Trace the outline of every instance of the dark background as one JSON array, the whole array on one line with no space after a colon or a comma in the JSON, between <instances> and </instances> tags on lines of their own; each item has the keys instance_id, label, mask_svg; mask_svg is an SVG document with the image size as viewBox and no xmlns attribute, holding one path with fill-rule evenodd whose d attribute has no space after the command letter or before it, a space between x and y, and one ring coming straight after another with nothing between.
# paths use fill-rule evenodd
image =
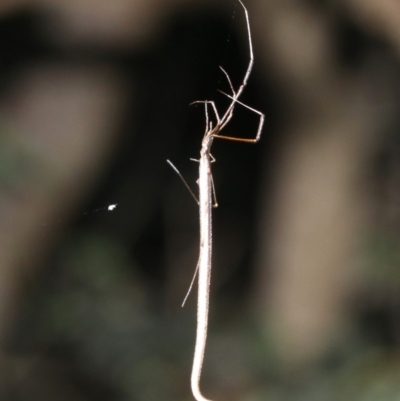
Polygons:
<instances>
[{"instance_id":1,"label":"dark background","mask_svg":"<svg viewBox=\"0 0 400 401\"><path fill-rule=\"evenodd\" d=\"M204 107L188 105L195 100L215 100L221 116L229 103L217 90L230 91L219 65L227 70L236 88L240 86L250 58L243 10L234 2L146 2L122 0L108 5L92 2L8 2L0 7L0 275L1 400L191 400L190 377L196 326L196 289L184 309L180 307L197 264L199 239L198 207L166 159L171 159L197 194L198 164L189 159L198 157L205 126ZM399 396L399 243L400 191L399 91L400 7L394 2L269 1L248 2L255 58L255 65L241 101L267 115L260 143L253 145L215 139L213 173L219 207L213 211L213 261L210 328L202 380L204 394L214 400L396 400ZM254 137L258 122L258 115L238 106L224 134L239 137Z\"/></svg>"}]
</instances>

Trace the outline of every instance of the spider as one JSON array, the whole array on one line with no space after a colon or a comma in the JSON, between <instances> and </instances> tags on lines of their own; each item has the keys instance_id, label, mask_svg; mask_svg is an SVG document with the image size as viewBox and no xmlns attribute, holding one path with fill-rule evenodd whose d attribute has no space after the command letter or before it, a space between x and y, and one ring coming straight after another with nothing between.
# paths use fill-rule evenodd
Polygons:
<instances>
[{"instance_id":1,"label":"spider","mask_svg":"<svg viewBox=\"0 0 400 401\"><path fill-rule=\"evenodd\" d=\"M191 378L191 389L196 401L210 401L202 395L200 388L200 380L206 343L208 323L212 249L212 208L217 206L216 199L214 205L212 200L215 193L211 169L211 163L215 161L210 152L214 138L250 143L255 143L259 141L264 121L264 114L238 100L247 84L253 65L254 60L249 19L247 10L242 1L238 0L244 10L247 25L250 59L245 76L238 90L234 90L232 83L228 74L221 66L220 68L226 77L233 95L220 91L224 95L231 99L230 104L221 118L213 100L196 101L190 104L197 104L201 103L205 105L205 114L206 118L205 131L202 142L199 163L199 196L198 200L179 172L171 162L167 160L178 174L199 205L200 217L200 245L199 258L195 273L184 301L190 292L195 278L198 272L197 330ZM231 120L236 103L259 115L259 123L255 138L241 138L222 135L220 133ZM214 127L208 116L208 104L212 107L216 122Z\"/></svg>"}]
</instances>

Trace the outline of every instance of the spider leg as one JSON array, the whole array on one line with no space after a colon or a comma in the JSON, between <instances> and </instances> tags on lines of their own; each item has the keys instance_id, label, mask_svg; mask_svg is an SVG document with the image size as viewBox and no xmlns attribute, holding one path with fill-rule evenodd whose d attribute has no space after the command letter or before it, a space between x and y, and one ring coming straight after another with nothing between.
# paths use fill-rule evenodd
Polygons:
<instances>
[{"instance_id":1,"label":"spider leg","mask_svg":"<svg viewBox=\"0 0 400 401\"><path fill-rule=\"evenodd\" d=\"M217 121L217 125L219 125L221 121L220 117L219 115L214 101L208 101L208 103L210 103L212 105L215 115Z\"/></svg>"},{"instance_id":2,"label":"spider leg","mask_svg":"<svg viewBox=\"0 0 400 401\"><path fill-rule=\"evenodd\" d=\"M209 123L208 108L208 103L206 102L204 103L205 109L205 113L206 119L205 130L204 134L205 136L208 130L209 130L209 126L210 122Z\"/></svg>"},{"instance_id":3,"label":"spider leg","mask_svg":"<svg viewBox=\"0 0 400 401\"><path fill-rule=\"evenodd\" d=\"M213 208L217 208L218 206L218 202L216 197L216 193L213 177L212 175L211 177L212 191L214 202L212 206ZM215 159L214 160L215 162Z\"/></svg>"},{"instance_id":4,"label":"spider leg","mask_svg":"<svg viewBox=\"0 0 400 401\"><path fill-rule=\"evenodd\" d=\"M227 79L233 94L233 96L228 96L232 101L226 111L221 120L220 128L219 131L220 131L228 124L231 119L232 118L235 105L236 102L244 88L245 84L245 83L241 85L238 92L235 92L231 81L228 73L220 66L220 68L223 72L225 75ZM220 90L219 91L224 94L226 94Z\"/></svg>"},{"instance_id":5,"label":"spider leg","mask_svg":"<svg viewBox=\"0 0 400 401\"><path fill-rule=\"evenodd\" d=\"M233 94L234 95L236 94L234 89L232 83L228 74L223 68L224 67L219 66L221 67L219 67L225 75L226 77Z\"/></svg>"},{"instance_id":6,"label":"spider leg","mask_svg":"<svg viewBox=\"0 0 400 401\"><path fill-rule=\"evenodd\" d=\"M242 83L237 92L234 91L231 82L227 73L222 69L226 76L233 92L232 102L225 113L222 119L221 129L229 122L232 117L232 115L235 104L246 86L251 72L253 67L254 60L252 39L251 38L251 33L248 12L242 1L238 0L243 8L245 13L246 23L248 33L249 53L250 60Z\"/></svg>"},{"instance_id":7,"label":"spider leg","mask_svg":"<svg viewBox=\"0 0 400 401\"><path fill-rule=\"evenodd\" d=\"M194 199L197 203L198 205L199 203L199 201L194 193L186 181L183 177L181 173L179 171L170 160L167 159L167 162L173 169L178 175L181 179L184 184Z\"/></svg>"},{"instance_id":8,"label":"spider leg","mask_svg":"<svg viewBox=\"0 0 400 401\"><path fill-rule=\"evenodd\" d=\"M249 106L235 98L224 92L220 90L217 90L221 93L231 99L236 103L237 103L250 110L260 115L263 114L257 110Z\"/></svg>"},{"instance_id":9,"label":"spider leg","mask_svg":"<svg viewBox=\"0 0 400 401\"><path fill-rule=\"evenodd\" d=\"M242 6L244 10L246 19L246 24L248 33L248 37L250 60L242 83L237 92L234 91L233 86L230 79L228 74L221 68L227 78L234 96L232 96L227 94L221 91L220 92L222 93L232 100L232 101L221 120L220 130L219 128L218 133L228 124L232 117L234 109L236 102L243 106L252 111L260 116L259 124L256 135L255 139L242 138L238 138L226 136L216 134L212 135L217 138L237 141L251 143L255 143L259 141L265 117L264 114L254 109L243 103L238 100L245 87L247 84L254 62L253 49L249 19L247 10L241 0L238 0Z\"/></svg>"},{"instance_id":10,"label":"spider leg","mask_svg":"<svg viewBox=\"0 0 400 401\"><path fill-rule=\"evenodd\" d=\"M200 258L199 258L194 274L192 279L188 290L182 304L182 306L183 308L189 295L191 291L196 277L198 273Z\"/></svg>"},{"instance_id":11,"label":"spider leg","mask_svg":"<svg viewBox=\"0 0 400 401\"><path fill-rule=\"evenodd\" d=\"M237 103L255 113L259 115L259 123L256 135L257 136L253 139L243 138L239 138L227 136L222 136L217 134L213 135L214 137L224 139L237 141L241 142L254 143L258 142L260 138L262 129L264 123L265 115L259 111L251 107L231 96L222 91L219 91L223 94L229 98L234 102L232 103ZM222 128L226 125L226 121L222 126Z\"/></svg>"},{"instance_id":12,"label":"spider leg","mask_svg":"<svg viewBox=\"0 0 400 401\"><path fill-rule=\"evenodd\" d=\"M249 19L248 12L246 8L241 0L238 0L240 4L241 4L243 8L245 13L248 36L249 47L250 59L248 67L242 84L238 91L238 96L236 97L239 97L244 88L247 84L248 79L252 70L253 64L254 63L253 48L251 36L250 24Z\"/></svg>"},{"instance_id":13,"label":"spider leg","mask_svg":"<svg viewBox=\"0 0 400 401\"><path fill-rule=\"evenodd\" d=\"M217 125L221 125L219 131L223 129L228 123L232 117L235 104L243 91L246 85L252 69L254 61L253 50L248 12L241 0L238 0L244 10L246 19L246 23L248 34L249 50L250 56L250 60L242 83L237 92L236 93L234 89L228 73L220 66L220 68L225 75L227 79L233 94L232 101L222 118L220 118L215 105L214 101L196 101L190 104L199 103L209 103L212 105L217 121ZM218 137L217 135L214 136Z\"/></svg>"},{"instance_id":14,"label":"spider leg","mask_svg":"<svg viewBox=\"0 0 400 401\"><path fill-rule=\"evenodd\" d=\"M204 103L206 108L206 128L205 135L208 132L212 131L213 127L212 122L209 122L208 116L208 112L207 105L210 104L212 106L217 122L216 126L221 125L222 120L221 119L218 112L214 101L205 100L203 101L195 101L189 104L191 105L200 103ZM224 115L223 119L225 117Z\"/></svg>"},{"instance_id":15,"label":"spider leg","mask_svg":"<svg viewBox=\"0 0 400 401\"><path fill-rule=\"evenodd\" d=\"M220 129L219 131L223 129L231 119L233 114L235 103L234 99L227 109L224 115L221 120L221 124ZM226 77L234 97L236 98L238 95L235 91L228 73L220 66L220 68L225 75ZM232 96L231 99L233 99Z\"/></svg>"}]
</instances>

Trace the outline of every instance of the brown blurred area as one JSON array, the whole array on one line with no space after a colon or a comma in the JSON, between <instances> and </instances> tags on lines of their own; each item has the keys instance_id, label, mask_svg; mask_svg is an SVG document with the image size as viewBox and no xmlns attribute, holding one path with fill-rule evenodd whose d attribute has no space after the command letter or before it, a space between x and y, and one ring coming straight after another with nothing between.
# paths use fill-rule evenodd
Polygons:
<instances>
[{"instance_id":1,"label":"brown blurred area","mask_svg":"<svg viewBox=\"0 0 400 401\"><path fill-rule=\"evenodd\" d=\"M195 294L183 310L180 306L196 266L198 247L198 210L185 188L165 161L170 158L195 190L198 165L188 159L198 157L204 126L204 109L188 105L194 100L215 99L221 114L228 101L217 90L230 90L218 66L226 68L237 88L241 83L249 59L244 16L235 1L135 0L96 1L90 0L2 0L0 10L0 401L101 400L192 400L189 383L195 332ZM214 244L210 328L202 384L206 396L214 400L319 400L400 400L400 118L400 5L397 0L247 0L255 57L254 69L241 101L267 114L263 135L257 146L215 140L213 171L219 206L214 212ZM226 134L251 137L257 126L257 116L238 106Z\"/></svg>"}]
</instances>

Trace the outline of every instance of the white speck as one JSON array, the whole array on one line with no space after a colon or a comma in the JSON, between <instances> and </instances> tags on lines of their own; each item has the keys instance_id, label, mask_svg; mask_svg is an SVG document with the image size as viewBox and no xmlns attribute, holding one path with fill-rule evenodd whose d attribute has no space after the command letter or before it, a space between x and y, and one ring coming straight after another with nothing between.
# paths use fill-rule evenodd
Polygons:
<instances>
[{"instance_id":1,"label":"white speck","mask_svg":"<svg viewBox=\"0 0 400 401\"><path fill-rule=\"evenodd\" d=\"M117 204L113 204L108 206L108 211L110 211L114 210L117 206Z\"/></svg>"}]
</instances>

